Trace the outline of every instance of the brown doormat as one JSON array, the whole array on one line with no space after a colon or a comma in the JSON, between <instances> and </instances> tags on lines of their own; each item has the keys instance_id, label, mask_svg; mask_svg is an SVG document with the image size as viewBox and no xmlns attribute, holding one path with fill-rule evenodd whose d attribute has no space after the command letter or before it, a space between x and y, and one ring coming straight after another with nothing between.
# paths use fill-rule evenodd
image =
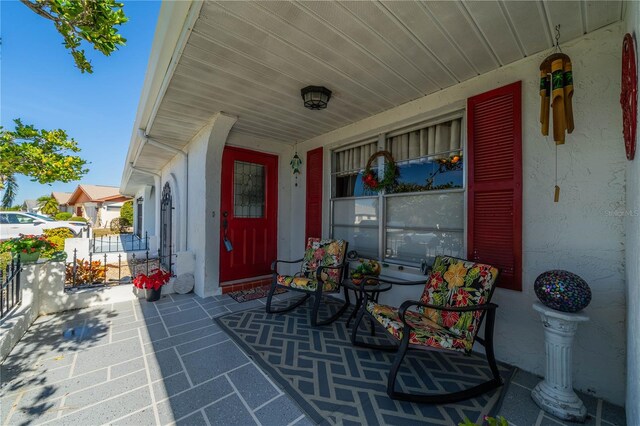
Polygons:
<instances>
[{"instance_id":1,"label":"brown doormat","mask_svg":"<svg viewBox=\"0 0 640 426\"><path fill-rule=\"evenodd\" d=\"M241 303L265 297L267 297L268 293L270 289L271 285L267 285L263 286L257 287L250 289L237 291L226 293L238 302ZM289 291L286 289L281 287L277 287L274 294L279 294Z\"/></svg>"}]
</instances>

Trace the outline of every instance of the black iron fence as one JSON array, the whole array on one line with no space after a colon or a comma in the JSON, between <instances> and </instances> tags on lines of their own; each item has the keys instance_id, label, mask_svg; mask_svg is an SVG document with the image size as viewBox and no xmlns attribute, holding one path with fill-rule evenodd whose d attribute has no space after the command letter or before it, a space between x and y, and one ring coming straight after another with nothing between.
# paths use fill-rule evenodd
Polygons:
<instances>
[{"instance_id":1,"label":"black iron fence","mask_svg":"<svg viewBox=\"0 0 640 426\"><path fill-rule=\"evenodd\" d=\"M20 304L22 300L22 294L20 286L21 282L21 276L22 266L20 262L20 258L19 255L16 259L12 259L8 265L0 271L0 281L2 284L0 294L0 318L2 318L16 306Z\"/></svg>"},{"instance_id":2,"label":"black iron fence","mask_svg":"<svg viewBox=\"0 0 640 426\"><path fill-rule=\"evenodd\" d=\"M90 252L88 258L78 258L75 248L72 261L66 263L65 280L65 291L72 291L76 289L103 286L111 286L130 283L140 273L148 274L154 269L159 268L165 263L161 260L166 260L170 270L173 270L173 259L162 259L159 254L151 258L147 249L144 256L137 256L133 254L129 256L118 253L117 259L108 257L107 253L97 255Z\"/></svg>"},{"instance_id":3,"label":"black iron fence","mask_svg":"<svg viewBox=\"0 0 640 426\"><path fill-rule=\"evenodd\" d=\"M146 231L143 238L135 234L121 234L109 235L97 237L94 234L91 244L91 251L94 253L108 253L134 251L149 251L149 238Z\"/></svg>"}]
</instances>

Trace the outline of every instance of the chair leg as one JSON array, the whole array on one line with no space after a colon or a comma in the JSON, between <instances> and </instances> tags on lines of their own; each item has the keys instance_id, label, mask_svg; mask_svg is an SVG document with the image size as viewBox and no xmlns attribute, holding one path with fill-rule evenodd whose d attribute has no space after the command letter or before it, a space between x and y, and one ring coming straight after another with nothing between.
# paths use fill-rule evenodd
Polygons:
<instances>
[{"instance_id":1,"label":"chair leg","mask_svg":"<svg viewBox=\"0 0 640 426\"><path fill-rule=\"evenodd\" d=\"M394 361L390 370L387 386L387 394L392 398L398 399L396 396L395 388L396 378L402 362L408 350L409 346L409 333L405 333L403 336Z\"/></svg>"},{"instance_id":2,"label":"chair leg","mask_svg":"<svg viewBox=\"0 0 640 426\"><path fill-rule=\"evenodd\" d=\"M490 310L487 314L486 318L485 329L485 334L484 339L482 343L485 348L485 354L495 381L499 382L500 386L502 384L502 380L498 369L495 357L493 345L493 335L495 319L495 310Z\"/></svg>"},{"instance_id":3,"label":"chair leg","mask_svg":"<svg viewBox=\"0 0 640 426\"><path fill-rule=\"evenodd\" d=\"M499 387L503 384L499 372L496 362L493 349L493 328L495 317L494 311L489 311L487 317L487 321L485 325L485 341L479 340L485 347L487 360L493 376L493 378L476 386L456 392L445 394L423 395L425 394L411 394L395 391L395 384L398 371L401 363L409 346L409 336L407 333L403 334L403 339L400 348L390 372L387 390L388 395L393 399L419 403L439 404L452 403L468 399L482 394Z\"/></svg>"},{"instance_id":4,"label":"chair leg","mask_svg":"<svg viewBox=\"0 0 640 426\"><path fill-rule=\"evenodd\" d=\"M394 352L398 350L398 345L379 345L362 342L357 340L357 334L360 325L366 312L366 305L363 303L359 311L352 329L351 337L351 341L354 346L362 347L379 350L381 351Z\"/></svg>"},{"instance_id":5,"label":"chair leg","mask_svg":"<svg viewBox=\"0 0 640 426\"><path fill-rule=\"evenodd\" d=\"M306 295L296 302L284 308L280 309L274 309L271 307L272 299L274 293L277 286L277 282L275 276L272 283L267 297L266 308L266 312L271 314L275 314L284 313L292 310L304 303L310 296L310 294L304 294Z\"/></svg>"},{"instance_id":6,"label":"chair leg","mask_svg":"<svg viewBox=\"0 0 640 426\"><path fill-rule=\"evenodd\" d=\"M327 319L326 320L318 321L318 314L321 302L322 296L322 289L320 286L314 295L315 298L313 308L311 314L311 324L313 327L327 325L337 320L346 310L350 304L348 293L345 290L345 302L334 315ZM320 282L319 285L323 285Z\"/></svg>"}]
</instances>

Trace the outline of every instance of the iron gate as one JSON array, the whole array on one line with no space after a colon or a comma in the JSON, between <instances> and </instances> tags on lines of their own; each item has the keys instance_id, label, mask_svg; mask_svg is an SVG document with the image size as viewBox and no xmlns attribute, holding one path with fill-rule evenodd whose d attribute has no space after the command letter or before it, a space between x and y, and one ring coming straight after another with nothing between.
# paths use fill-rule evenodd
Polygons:
<instances>
[{"instance_id":1,"label":"iron gate","mask_svg":"<svg viewBox=\"0 0 640 426\"><path fill-rule=\"evenodd\" d=\"M161 265L167 270L172 271L171 265L172 253L172 210L173 212L171 190L169 183L167 181L163 188L161 202L160 234L160 245L159 256Z\"/></svg>"}]
</instances>

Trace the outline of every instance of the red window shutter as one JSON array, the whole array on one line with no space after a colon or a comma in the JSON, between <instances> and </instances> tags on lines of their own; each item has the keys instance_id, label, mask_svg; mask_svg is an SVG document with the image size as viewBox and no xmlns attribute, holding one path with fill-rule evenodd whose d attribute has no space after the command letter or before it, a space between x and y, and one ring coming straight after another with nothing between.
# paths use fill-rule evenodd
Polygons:
<instances>
[{"instance_id":1,"label":"red window shutter","mask_svg":"<svg viewBox=\"0 0 640 426\"><path fill-rule=\"evenodd\" d=\"M323 147L318 148L307 152L306 165L306 214L305 237L305 241L310 237L320 238L322 231L322 191L323 169Z\"/></svg>"},{"instance_id":2,"label":"red window shutter","mask_svg":"<svg viewBox=\"0 0 640 426\"><path fill-rule=\"evenodd\" d=\"M468 179L468 213L467 236L468 256L471 260L490 264L500 269L499 287L522 291L522 166L521 81L511 84L468 99L467 161Z\"/></svg>"}]
</instances>

